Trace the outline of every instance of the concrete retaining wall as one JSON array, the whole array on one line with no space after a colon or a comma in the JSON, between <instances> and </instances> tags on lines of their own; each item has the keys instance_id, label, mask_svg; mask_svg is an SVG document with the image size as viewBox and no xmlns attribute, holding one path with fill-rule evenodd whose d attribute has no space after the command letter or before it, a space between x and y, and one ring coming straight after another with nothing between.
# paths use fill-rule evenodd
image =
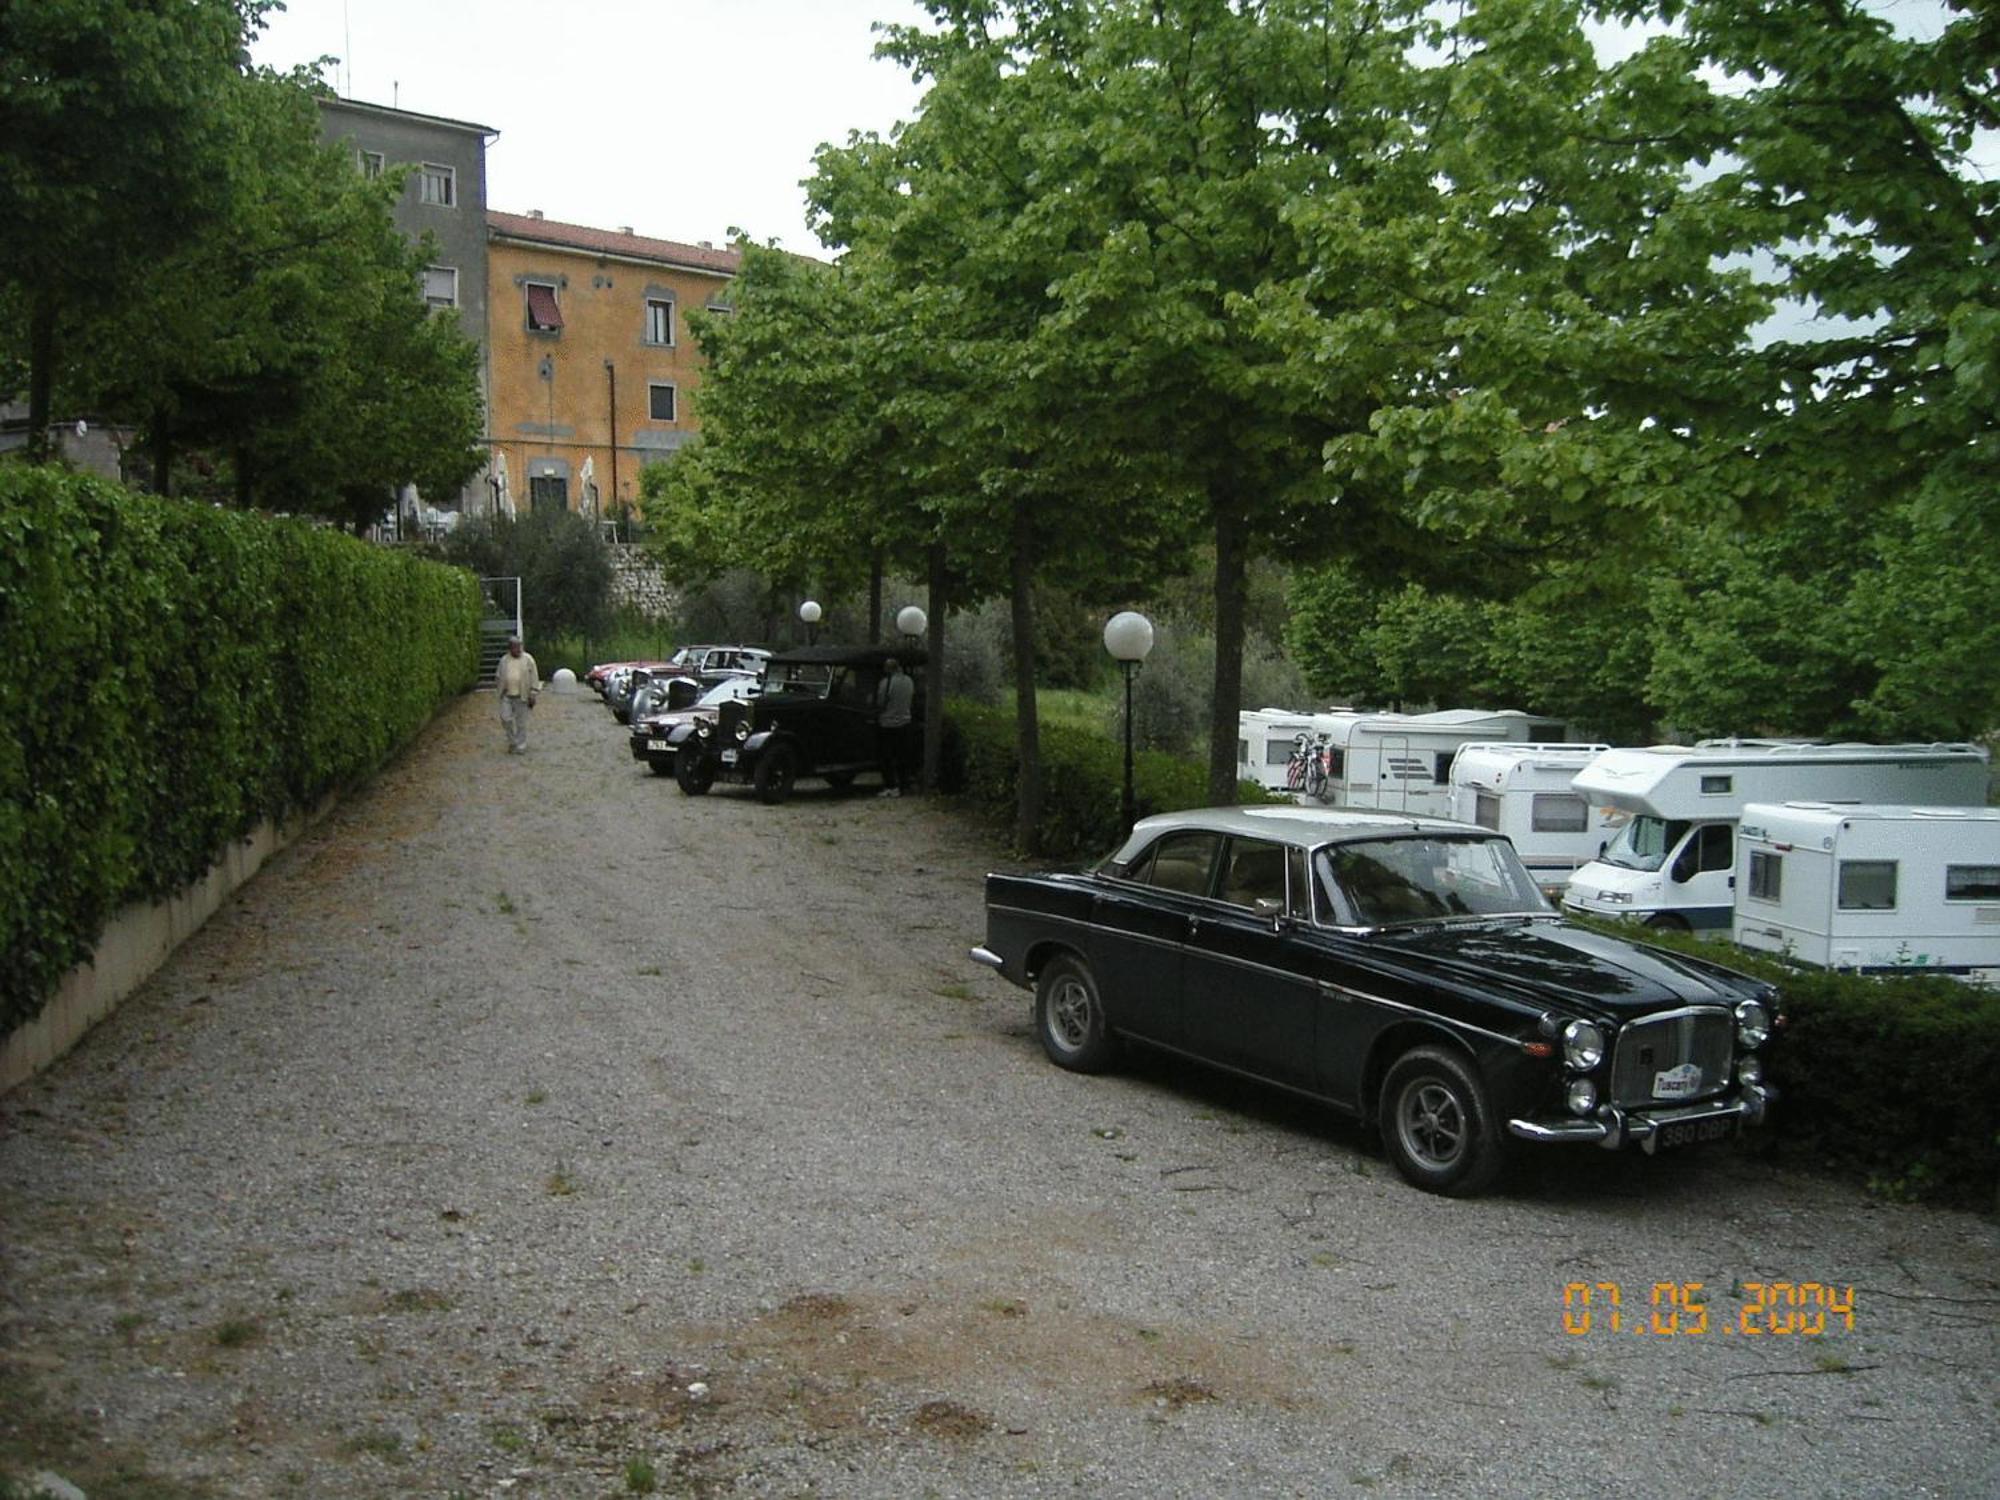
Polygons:
<instances>
[{"instance_id":1,"label":"concrete retaining wall","mask_svg":"<svg viewBox=\"0 0 2000 1500\"><path fill-rule=\"evenodd\" d=\"M150 975L273 855L288 845L334 803L331 797L317 812L280 824L266 823L230 846L200 881L165 901L127 906L108 924L91 961L71 971L39 1015L0 1041L0 1093L6 1092L60 1058L99 1020L111 1012Z\"/></svg>"},{"instance_id":2,"label":"concrete retaining wall","mask_svg":"<svg viewBox=\"0 0 2000 1500\"><path fill-rule=\"evenodd\" d=\"M611 548L612 570L611 598L614 605L632 609L646 619L655 621L671 619L678 610L679 601L652 556L640 546L618 543Z\"/></svg>"}]
</instances>

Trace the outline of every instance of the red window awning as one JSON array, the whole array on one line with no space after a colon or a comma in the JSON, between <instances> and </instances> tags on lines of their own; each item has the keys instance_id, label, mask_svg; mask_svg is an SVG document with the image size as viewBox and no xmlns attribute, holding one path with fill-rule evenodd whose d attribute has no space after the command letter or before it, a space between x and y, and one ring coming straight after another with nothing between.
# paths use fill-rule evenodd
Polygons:
<instances>
[{"instance_id":1,"label":"red window awning","mask_svg":"<svg viewBox=\"0 0 2000 1500\"><path fill-rule=\"evenodd\" d=\"M558 330L564 326L562 316L556 300L555 289L546 285L530 283L526 285L528 316L530 328L542 331Z\"/></svg>"}]
</instances>

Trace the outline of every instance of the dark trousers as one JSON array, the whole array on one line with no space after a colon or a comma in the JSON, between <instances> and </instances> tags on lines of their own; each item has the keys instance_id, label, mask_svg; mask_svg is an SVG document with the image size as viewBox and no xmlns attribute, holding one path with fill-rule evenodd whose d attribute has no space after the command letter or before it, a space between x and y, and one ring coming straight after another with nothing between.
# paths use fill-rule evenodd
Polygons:
<instances>
[{"instance_id":1,"label":"dark trousers","mask_svg":"<svg viewBox=\"0 0 2000 1500\"><path fill-rule=\"evenodd\" d=\"M878 755L886 788L903 790L912 784L917 727L914 723L901 726L878 725Z\"/></svg>"}]
</instances>

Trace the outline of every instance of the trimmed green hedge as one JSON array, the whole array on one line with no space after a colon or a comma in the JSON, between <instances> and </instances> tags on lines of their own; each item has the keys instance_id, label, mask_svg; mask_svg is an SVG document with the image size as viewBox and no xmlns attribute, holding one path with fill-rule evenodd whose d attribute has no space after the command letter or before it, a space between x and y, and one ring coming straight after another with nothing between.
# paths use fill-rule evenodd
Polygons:
<instances>
[{"instance_id":1,"label":"trimmed green hedge","mask_svg":"<svg viewBox=\"0 0 2000 1500\"><path fill-rule=\"evenodd\" d=\"M1038 734L1044 795L1036 852L1053 859L1078 859L1105 854L1122 842L1123 744L1112 736L1043 723ZM1011 827L1016 815L1018 768L1013 709L993 709L959 700L948 704L941 767L941 791L958 796L998 826ZM1138 816L1209 804L1206 767L1195 761L1159 752L1138 752L1134 764L1134 793ZM1260 786L1240 782L1238 799L1246 804L1271 800Z\"/></svg>"},{"instance_id":2,"label":"trimmed green hedge","mask_svg":"<svg viewBox=\"0 0 2000 1500\"><path fill-rule=\"evenodd\" d=\"M108 918L127 902L164 897L202 876L227 844L263 820L313 806L329 791L371 771L477 676L480 593L472 576L305 524L142 496L108 482L45 467L0 464L0 796L0 1036L34 1016L63 973L90 955Z\"/></svg>"},{"instance_id":3,"label":"trimmed green hedge","mask_svg":"<svg viewBox=\"0 0 2000 1500\"><path fill-rule=\"evenodd\" d=\"M1779 985L1787 1024L1771 1048L1770 1079L1781 1092L1765 1136L1777 1153L1854 1176L1891 1197L1932 1198L1992 1212L2000 1206L2000 991L1919 973L1882 977L1798 968L1726 943L1582 918L1597 929L1698 956Z\"/></svg>"}]
</instances>

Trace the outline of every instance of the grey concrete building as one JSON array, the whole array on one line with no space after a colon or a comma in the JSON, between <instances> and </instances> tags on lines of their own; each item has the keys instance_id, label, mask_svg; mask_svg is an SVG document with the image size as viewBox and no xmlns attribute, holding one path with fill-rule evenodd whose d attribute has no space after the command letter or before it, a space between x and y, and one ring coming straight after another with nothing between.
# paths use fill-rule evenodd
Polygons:
<instances>
[{"instance_id":1,"label":"grey concrete building","mask_svg":"<svg viewBox=\"0 0 2000 1500\"><path fill-rule=\"evenodd\" d=\"M343 143L354 152L357 170L372 176L405 164L414 168L394 209L394 223L414 241L427 234L435 241L435 254L425 273L425 295L434 307L454 309L464 333L479 347L482 404L490 411L490 366L488 328L486 145L499 134L491 127L346 99L321 100L322 133L327 141ZM484 477L475 477L458 497L425 496L426 503L474 512L487 508Z\"/></svg>"}]
</instances>

